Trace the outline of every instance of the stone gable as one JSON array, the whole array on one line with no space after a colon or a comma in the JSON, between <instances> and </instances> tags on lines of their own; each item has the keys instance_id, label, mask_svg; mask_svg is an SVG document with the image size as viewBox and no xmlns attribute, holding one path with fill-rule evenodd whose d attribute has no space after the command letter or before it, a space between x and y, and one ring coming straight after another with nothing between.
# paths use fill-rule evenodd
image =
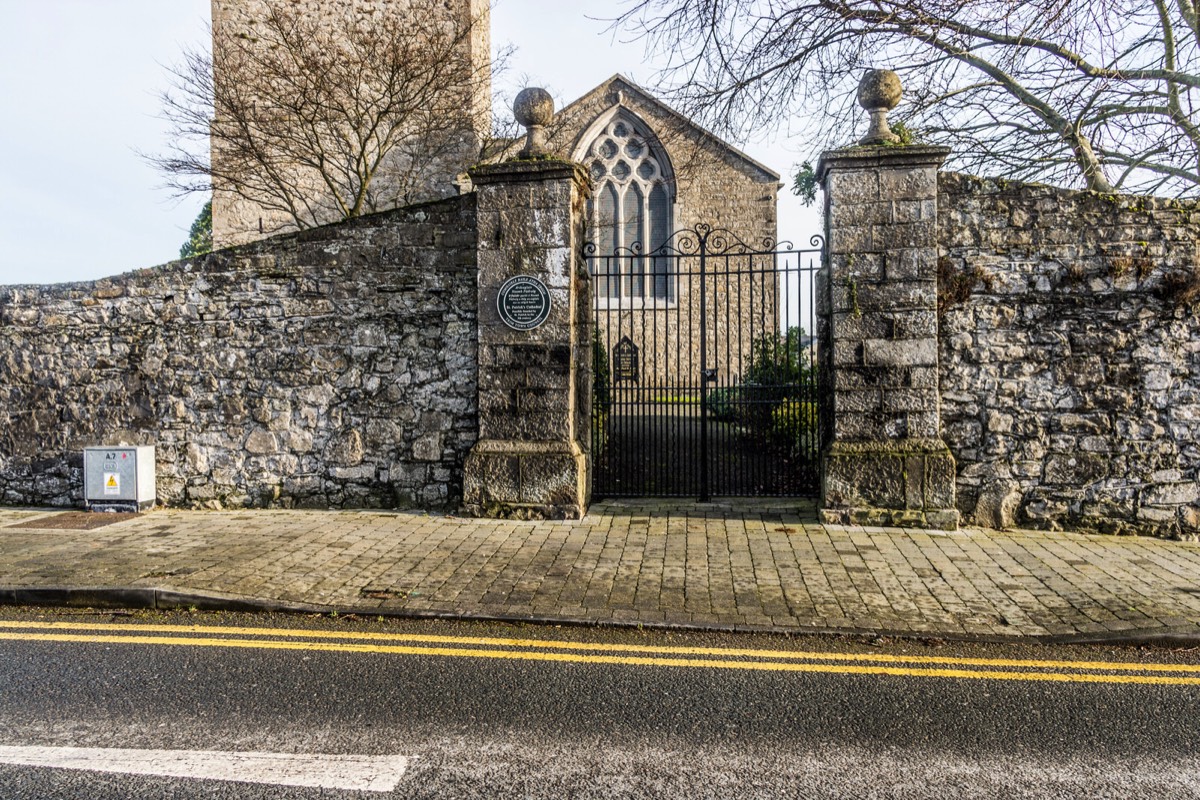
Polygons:
<instances>
[{"instance_id":1,"label":"stone gable","mask_svg":"<svg viewBox=\"0 0 1200 800\"><path fill-rule=\"evenodd\" d=\"M564 157L582 159L589 142L583 140L599 118L619 106L627 109L650 126L671 159L676 181L676 229L690 228L702 223L729 229L749 244L757 246L777 238L777 200L780 175L750 158L653 97L641 88L618 74L561 110L557 116L550 132L550 147Z\"/></svg>"}]
</instances>

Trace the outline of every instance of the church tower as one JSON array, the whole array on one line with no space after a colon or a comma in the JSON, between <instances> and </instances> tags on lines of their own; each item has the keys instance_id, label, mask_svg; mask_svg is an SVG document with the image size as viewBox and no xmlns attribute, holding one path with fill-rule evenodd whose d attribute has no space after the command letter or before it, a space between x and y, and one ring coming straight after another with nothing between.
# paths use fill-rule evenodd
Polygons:
<instances>
[{"instance_id":1,"label":"church tower","mask_svg":"<svg viewBox=\"0 0 1200 800\"><path fill-rule=\"evenodd\" d=\"M213 171L213 246L226 247L305 227L339 221L351 207L357 215L456 195L455 177L480 158L481 148L491 129L490 0L212 0L214 118L210 140ZM394 113L361 115L370 125L352 124L336 117L312 125L305 117L313 106L298 100L322 81L337 81L347 101L328 104L341 109L371 97L376 110L397 77L348 68L353 58L321 60L343 46L365 64L388 63L369 48L380 47L391 31L399 32L394 45L406 56L391 63L428 59L436 73L434 94L406 90ZM271 59L281 48L281 27L316 35L299 37L292 43L297 49L312 48L314 74L291 85L289 79L271 81L279 90L264 91L260 58ZM279 145L254 134L255 128L277 124L281 120L298 120L293 140ZM438 42L426 54L414 49L412 30L432 31L426 39ZM234 192L228 176L251 174L250 188ZM365 93L351 91L356 80L383 82ZM271 23L273 13L288 20L284 26ZM358 191L369 173L369 194ZM356 39L351 29L368 32Z\"/></svg>"}]
</instances>

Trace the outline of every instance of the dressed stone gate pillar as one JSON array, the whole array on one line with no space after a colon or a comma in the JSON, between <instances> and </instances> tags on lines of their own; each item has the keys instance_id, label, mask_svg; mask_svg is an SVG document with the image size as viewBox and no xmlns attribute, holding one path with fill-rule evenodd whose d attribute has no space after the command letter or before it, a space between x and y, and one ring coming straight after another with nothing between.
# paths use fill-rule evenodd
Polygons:
<instances>
[{"instance_id":1,"label":"dressed stone gate pillar","mask_svg":"<svg viewBox=\"0 0 1200 800\"><path fill-rule=\"evenodd\" d=\"M822 469L822 516L825 522L957 528L959 515L955 505L955 462L940 436L937 293L937 173L949 151L938 147L899 144L887 125L886 112L900 100L900 85L893 72L873 71L860 84L859 101L872 115L872 130L859 146L823 153L816 174L824 192L828 247L826 272L817 292L822 366L828 382L830 422Z\"/></svg>"},{"instance_id":2,"label":"dressed stone gate pillar","mask_svg":"<svg viewBox=\"0 0 1200 800\"><path fill-rule=\"evenodd\" d=\"M582 254L588 181L585 169L575 163L546 158L540 129L554 116L549 95L534 88L521 93L516 104L517 119L530 129L529 143L519 159L470 170L477 194L478 246L478 391L479 439L465 461L464 510L475 515L532 518L579 518L585 513L590 497L589 461L591 392L590 283Z\"/></svg>"}]
</instances>

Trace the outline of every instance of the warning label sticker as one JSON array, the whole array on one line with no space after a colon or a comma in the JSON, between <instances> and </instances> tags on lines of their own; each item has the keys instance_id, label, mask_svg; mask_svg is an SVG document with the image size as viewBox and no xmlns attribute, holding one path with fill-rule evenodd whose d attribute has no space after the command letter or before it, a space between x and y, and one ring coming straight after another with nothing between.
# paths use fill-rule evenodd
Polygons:
<instances>
[{"instance_id":1,"label":"warning label sticker","mask_svg":"<svg viewBox=\"0 0 1200 800\"><path fill-rule=\"evenodd\" d=\"M106 473L104 475L104 495L118 495L121 493L120 486L120 477L118 473Z\"/></svg>"}]
</instances>

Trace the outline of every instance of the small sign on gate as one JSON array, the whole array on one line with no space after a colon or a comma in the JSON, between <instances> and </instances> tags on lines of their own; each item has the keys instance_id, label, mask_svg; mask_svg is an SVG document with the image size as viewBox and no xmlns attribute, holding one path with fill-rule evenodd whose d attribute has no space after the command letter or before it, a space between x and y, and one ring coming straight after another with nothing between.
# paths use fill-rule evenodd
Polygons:
<instances>
[{"instance_id":1,"label":"small sign on gate","mask_svg":"<svg viewBox=\"0 0 1200 800\"><path fill-rule=\"evenodd\" d=\"M613 378L614 382L628 381L633 382L639 382L639 349L628 336L623 336L614 348L613 355Z\"/></svg>"}]
</instances>

